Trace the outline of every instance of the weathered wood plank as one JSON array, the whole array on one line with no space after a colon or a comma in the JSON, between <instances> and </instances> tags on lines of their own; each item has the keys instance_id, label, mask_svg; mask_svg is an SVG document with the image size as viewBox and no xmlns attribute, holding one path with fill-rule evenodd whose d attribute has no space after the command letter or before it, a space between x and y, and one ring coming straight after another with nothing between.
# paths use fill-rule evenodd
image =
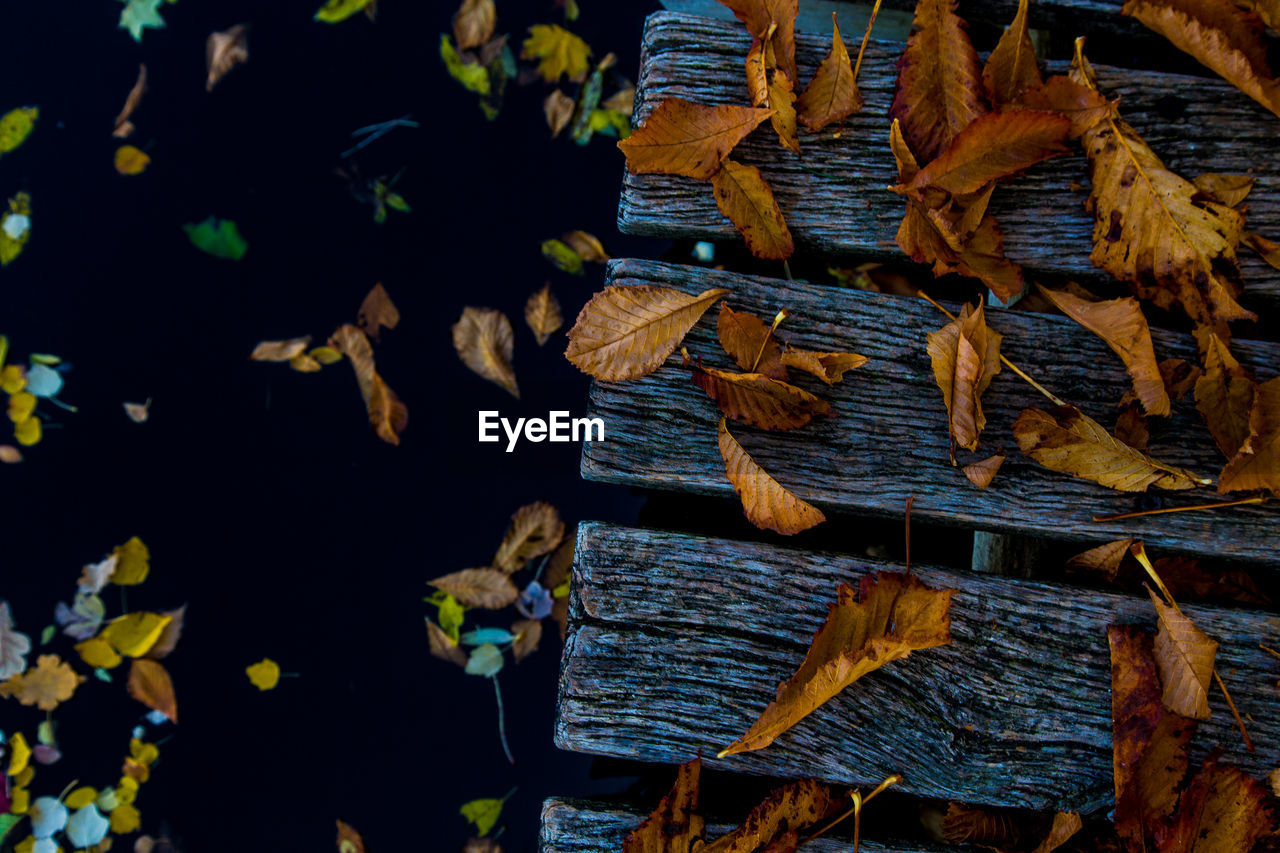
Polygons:
<instances>
[{"instance_id":1,"label":"weathered wood plank","mask_svg":"<svg viewBox=\"0 0 1280 853\"><path fill-rule=\"evenodd\" d=\"M902 258L893 241L904 207L901 199L885 189L897 180L888 142L888 118L901 43L872 41L858 80L867 105L840 133L802 134L802 156L782 149L766 126L738 145L734 157L761 168L785 214L800 251ZM1249 173L1257 179L1249 199L1248 226L1268 236L1280 238L1280 157L1275 157L1280 121L1222 81L1096 66L1103 90L1121 97L1123 113L1171 167L1188 176L1209 172ZM1007 255L1035 272L1091 279L1103 276L1090 262L1092 219L1084 210L1088 181L1087 162L1080 151L1039 165L995 193L990 210L1005 227ZM663 12L651 16L645 29L636 116L642 120L662 98L676 96L707 104L747 102L742 61L750 42L740 26L704 18ZM718 212L708 183L676 176L626 174L618 215L619 229L628 234L705 239L739 239L730 222ZM1280 307L1280 274L1243 247L1240 254L1247 306L1270 312ZM829 36L799 37L796 51L802 80L807 80L829 48ZM851 50L856 51L859 33L845 32Z\"/></svg>"},{"instance_id":2,"label":"weathered wood plank","mask_svg":"<svg viewBox=\"0 0 1280 853\"><path fill-rule=\"evenodd\" d=\"M767 434L732 421L731 431L758 462L801 497L824 508L900 518L906 497L915 496L913 515L941 523L1096 543L1134 535L1145 539L1155 552L1174 550L1275 563L1280 549L1280 526L1275 505L1146 517L1123 522L1092 522L1091 517L1131 511L1148 498L1119 492L1047 470L1018 452L1011 425L1024 408L1051 404L1006 369L997 375L982 401L987 420L980 450L985 454L1002 447L1009 458L988 490L976 490L949 461L945 410L926 351L926 333L945 325L945 317L923 301L654 262L612 261L607 276L612 284L660 284L695 293L714 287L730 288L729 305L771 318L781 306L793 312L779 334L794 345L813 350L858 351L872 359L831 389L801 373L795 382L832 403L832 414L796 431ZM717 408L679 366L678 353L662 369L640 380L621 384L592 383L589 413L604 419L607 440L584 444L582 472L587 479L735 498L716 445ZM1129 381L1118 358L1098 338L1065 317L988 308L989 324L1004 337L1002 352L1055 393L1108 427ZM1224 463L1189 397L1175 403L1171 419L1153 419L1152 453L1157 459L1212 477ZM732 367L714 335L714 308L685 341L690 352L713 366ZM1280 368L1280 345L1238 341L1233 347L1242 361L1267 380ZM1190 335L1153 330L1157 356L1196 359ZM1207 489L1161 494L1161 499L1184 505L1216 499Z\"/></svg>"},{"instance_id":3,"label":"weathered wood plank","mask_svg":"<svg viewBox=\"0 0 1280 853\"><path fill-rule=\"evenodd\" d=\"M553 798L545 801L542 810L539 850L543 853L615 853L622 849L622 841L647 815L636 810L610 804ZM915 842L909 844L880 842L863 838L859 848L867 853L944 853L954 848ZM833 837L823 837L798 848L808 853L848 853L849 841ZM706 836L712 839L729 831L734 827L725 824L713 824L708 829Z\"/></svg>"},{"instance_id":4,"label":"weathered wood plank","mask_svg":"<svg viewBox=\"0 0 1280 853\"><path fill-rule=\"evenodd\" d=\"M1096 811L1113 798L1108 623L1154 624L1152 606L1144 599L1013 579L918 567L912 569L933 588L952 588L952 644L912 655L858 682L763 750L719 760L709 757L746 730L801 659L841 580L853 583L868 572L901 568L870 559L589 523L579 526L570 632L562 664L555 742L564 749L676 764L700 753L709 766L778 777L812 777L850 785L874 784L892 772L903 774L902 792L995 805ZM1257 612L1185 605L1184 610L1222 644L1216 662L1256 740L1258 752L1246 753L1221 695L1213 691L1211 720L1202 723L1196 741L1200 750L1220 744L1228 759L1257 776L1280 762L1280 706L1275 687L1280 665L1256 645L1280 641L1280 619Z\"/></svg>"}]
</instances>

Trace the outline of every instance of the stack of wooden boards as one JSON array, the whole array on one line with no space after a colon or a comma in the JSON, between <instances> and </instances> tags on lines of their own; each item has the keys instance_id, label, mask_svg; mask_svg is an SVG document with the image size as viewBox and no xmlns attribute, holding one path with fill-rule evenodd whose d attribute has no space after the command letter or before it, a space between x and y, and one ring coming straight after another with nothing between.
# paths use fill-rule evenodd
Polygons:
<instances>
[{"instance_id":1,"label":"stack of wooden boards","mask_svg":"<svg viewBox=\"0 0 1280 853\"><path fill-rule=\"evenodd\" d=\"M747 728L799 663L840 582L903 567L862 558L597 524L580 526L567 643L562 667L556 742L567 750L675 764L701 754L709 766L786 778L809 777L864 787L900 772L905 793L977 804L1094 812L1108 809L1113 797L1109 652L1105 627L1112 623L1155 623L1148 599L913 565L929 586L954 589L951 645L913 656L858 683L763 750L717 761L709 758ZM1044 400L1006 370L986 393L984 447L1005 449L1009 459L989 489L979 492L949 463L946 416L923 342L946 319L922 301L656 262L620 260L608 266L607 285L656 284L695 293L722 286L732 307L766 317L788 308L787 339L798 348L865 353L870 362L822 394L834 411L803 430L738 436L749 453L800 497L827 511L901 519L905 498L914 496L914 517L972 529L1078 541L1081 548L1134 535L1155 555L1179 553L1278 566L1280 527L1267 505L1097 523L1092 517L1137 509L1138 498L1048 471L1018 453L1009 428L1019 412ZM902 202L884 189L897 178L887 144L888 112L901 43L871 41L859 81L866 107L840 132L805 137L802 157L781 150L763 133L744 141L735 155L762 168L803 253L890 257ZM1224 82L1096 66L1103 91L1121 95L1125 116L1177 172L1244 172L1257 178L1249 203L1249 225L1265 235L1280 236L1280 161L1276 121ZM586 444L581 468L585 478L646 488L733 497L715 441L719 414L678 365L678 354L667 367L632 383L592 385L590 414L605 419L607 441ZM1280 766L1280 663L1258 647L1280 643L1280 618L1244 609L1186 606L1187 615L1222 644L1216 660L1259 748L1246 752L1219 693L1196 742L1223 747L1226 760L1257 776ZM1096 279L1080 158L1057 158L1000 190L992 211L1008 224L1007 253L1029 273ZM734 22L660 12L646 26L636 112L640 121L666 96L713 104L743 102L742 64L750 39ZM1100 417L1111 411L1131 381L1103 341L1064 317L988 309L988 325L1004 336L1002 352L1061 397ZM627 175L619 215L622 231L671 238L738 239L704 183L661 175ZM643 815L613 806L552 800L544 806L543 850L563 853L612 852ZM1159 460L1210 476L1223 462L1194 407L1183 401L1151 442ZM1270 322L1280 319L1280 273L1243 254L1244 304ZM1119 14L1119 0L1059 0L1042 4L1055 25ZM1236 340L1232 352L1263 381L1280 369L1280 345ZM1190 335L1152 331L1158 357L1197 361ZM827 35L797 38L801 79L807 79L830 46ZM704 320L685 341L693 354L718 349L711 321ZM960 9L1007 25L1012 7ZM864 844L868 851L932 849Z\"/></svg>"}]
</instances>

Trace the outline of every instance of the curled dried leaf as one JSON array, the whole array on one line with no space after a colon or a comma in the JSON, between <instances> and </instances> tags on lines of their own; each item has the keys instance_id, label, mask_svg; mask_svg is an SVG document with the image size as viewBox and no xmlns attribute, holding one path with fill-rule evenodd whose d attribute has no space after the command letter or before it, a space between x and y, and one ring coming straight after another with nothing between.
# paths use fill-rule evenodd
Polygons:
<instances>
[{"instance_id":1,"label":"curled dried leaf","mask_svg":"<svg viewBox=\"0 0 1280 853\"><path fill-rule=\"evenodd\" d=\"M1256 384L1251 376L1232 355L1226 342L1212 331L1207 329L1197 333L1204 360L1204 373L1194 382L1196 404L1216 444L1228 459L1234 457L1249 436L1249 420L1254 401Z\"/></svg>"},{"instance_id":2,"label":"curled dried leaf","mask_svg":"<svg viewBox=\"0 0 1280 853\"><path fill-rule=\"evenodd\" d=\"M569 123L574 113L576 106L574 99L566 95L560 89L555 89L545 98L543 106L545 119L553 138L557 137Z\"/></svg>"},{"instance_id":3,"label":"curled dried leaf","mask_svg":"<svg viewBox=\"0 0 1280 853\"><path fill-rule=\"evenodd\" d=\"M286 362L305 352L311 341L311 335L298 338L272 341L263 341L257 344L249 356L250 360L272 362Z\"/></svg>"},{"instance_id":4,"label":"curled dried leaf","mask_svg":"<svg viewBox=\"0 0 1280 853\"><path fill-rule=\"evenodd\" d=\"M537 650L542 636L542 624L540 620L533 619L519 620L511 626L510 633L516 638L513 643L512 650L514 660L518 663Z\"/></svg>"},{"instance_id":5,"label":"curled dried leaf","mask_svg":"<svg viewBox=\"0 0 1280 853\"><path fill-rule=\"evenodd\" d=\"M145 64L140 64L137 79L127 96L125 104L115 120L113 134L116 138L125 138L132 134L135 128L129 119L140 104L142 97L146 90L147 80L147 73Z\"/></svg>"},{"instance_id":6,"label":"curled dried leaf","mask_svg":"<svg viewBox=\"0 0 1280 853\"><path fill-rule=\"evenodd\" d=\"M377 343L381 328L393 329L399 324L400 314L387 292L381 283L377 283L366 296L359 307L357 315L357 323L369 338Z\"/></svg>"},{"instance_id":7,"label":"curled dried leaf","mask_svg":"<svg viewBox=\"0 0 1280 853\"><path fill-rule=\"evenodd\" d=\"M249 57L248 44L249 24L240 24L223 31L216 31L210 34L206 42L206 59L207 71L206 90L211 91L218 82L235 66L247 62Z\"/></svg>"},{"instance_id":8,"label":"curled dried leaf","mask_svg":"<svg viewBox=\"0 0 1280 853\"><path fill-rule=\"evenodd\" d=\"M964 466L962 470L965 476L979 489L986 489L994 479L1006 458L1003 454L996 454L984 460Z\"/></svg>"},{"instance_id":9,"label":"curled dried leaf","mask_svg":"<svg viewBox=\"0 0 1280 853\"><path fill-rule=\"evenodd\" d=\"M345 324L337 329L329 341L330 346L347 357L353 368L362 397L365 403L370 422L377 436L385 442L395 445L399 445L399 435L407 427L408 415L407 408L385 382L375 368L372 348L365 333L353 325Z\"/></svg>"},{"instance_id":10,"label":"curled dried leaf","mask_svg":"<svg viewBox=\"0 0 1280 853\"><path fill-rule=\"evenodd\" d=\"M468 661L468 654L438 625L427 618L425 621L428 634L430 652L434 657L451 662L461 667L465 667Z\"/></svg>"},{"instance_id":11,"label":"curled dried leaf","mask_svg":"<svg viewBox=\"0 0 1280 853\"><path fill-rule=\"evenodd\" d=\"M1069 567L1078 568L1099 574L1109 582L1115 582L1121 566L1129 553L1129 549L1136 540L1130 537L1100 545L1069 558L1065 564Z\"/></svg>"},{"instance_id":12,"label":"curled dried leaf","mask_svg":"<svg viewBox=\"0 0 1280 853\"><path fill-rule=\"evenodd\" d=\"M722 303L717 322L717 334L722 347L744 371L759 373L776 380L787 381L788 373L782 362L782 350L769 325L754 315L747 312L734 311L727 303Z\"/></svg>"},{"instance_id":13,"label":"curled dried leaf","mask_svg":"<svg viewBox=\"0 0 1280 853\"><path fill-rule=\"evenodd\" d=\"M460 51L471 50L487 43L492 38L496 24L496 8L494 0L464 0L453 16L452 23L455 40Z\"/></svg>"},{"instance_id":14,"label":"curled dried leaf","mask_svg":"<svg viewBox=\"0 0 1280 853\"><path fill-rule=\"evenodd\" d=\"M793 535L827 520L822 512L793 494L761 468L741 446L728 431L724 418L719 423L718 445L721 455L725 462L727 476L741 500L747 517L756 527L773 530L784 535Z\"/></svg>"},{"instance_id":15,"label":"curled dried leaf","mask_svg":"<svg viewBox=\"0 0 1280 853\"><path fill-rule=\"evenodd\" d=\"M672 788L650 815L637 828L627 835L622 844L622 853L689 853L693 848L694 842L702 838L705 825L704 819L697 812L700 783L701 759L695 759L678 767L677 778Z\"/></svg>"},{"instance_id":16,"label":"curled dried leaf","mask_svg":"<svg viewBox=\"0 0 1280 853\"><path fill-rule=\"evenodd\" d=\"M845 372L863 366L869 359L861 354L842 352L818 352L798 349L789 347L782 355L782 361L785 366L802 370L815 376L830 386L841 381Z\"/></svg>"},{"instance_id":17,"label":"curled dried leaf","mask_svg":"<svg viewBox=\"0 0 1280 853\"><path fill-rule=\"evenodd\" d=\"M520 507L515 513L494 558L494 567L512 573L524 567L532 559L555 550L562 540L565 527L554 505L540 501Z\"/></svg>"},{"instance_id":18,"label":"curled dried leaf","mask_svg":"<svg viewBox=\"0 0 1280 853\"><path fill-rule=\"evenodd\" d=\"M843 806L843 798L837 799L830 787L811 779L794 781L775 789L751 810L740 826L702 848L700 853L751 853L778 849L771 846L776 842L816 824L831 816Z\"/></svg>"},{"instance_id":19,"label":"curled dried leaf","mask_svg":"<svg viewBox=\"0 0 1280 853\"><path fill-rule=\"evenodd\" d=\"M452 339L459 357L468 368L482 377L504 388L515 397L520 398L512 362L514 339L511 323L504 313L493 309L467 306L452 328Z\"/></svg>"},{"instance_id":20,"label":"curled dried leaf","mask_svg":"<svg viewBox=\"0 0 1280 853\"><path fill-rule=\"evenodd\" d=\"M629 170L634 174L657 173L681 175L706 180L720 169L721 164L735 146L761 123L772 115L772 110L728 105L707 106L676 98L663 99L640 127L636 128L628 138L619 142L618 147L624 152Z\"/></svg>"},{"instance_id":21,"label":"curled dried leaf","mask_svg":"<svg viewBox=\"0 0 1280 853\"><path fill-rule=\"evenodd\" d=\"M1250 415L1248 436L1224 468L1219 479L1219 492L1246 490L1268 490L1280 496L1280 376L1257 386Z\"/></svg>"},{"instance_id":22,"label":"curled dried leaf","mask_svg":"<svg viewBox=\"0 0 1280 853\"><path fill-rule=\"evenodd\" d=\"M719 0L722 4L730 9L738 20L742 22L749 34L759 41L768 37L775 55L777 66L793 80L798 80L795 58L795 23L798 12L798 0Z\"/></svg>"},{"instance_id":23,"label":"curled dried leaf","mask_svg":"<svg viewBox=\"0 0 1280 853\"><path fill-rule=\"evenodd\" d=\"M461 603L467 606L488 609L500 609L514 603L519 596L519 592L506 571L490 568L471 568L448 574L427 582L451 595Z\"/></svg>"},{"instance_id":24,"label":"curled dried leaf","mask_svg":"<svg viewBox=\"0 0 1280 853\"><path fill-rule=\"evenodd\" d=\"M1000 369L999 351L1001 336L987 327L983 308L980 304L976 309L966 305L955 321L928 336L928 348L937 384L942 391L948 415L948 430L953 445L972 450L977 448L980 434L985 425L985 416L982 411L980 397Z\"/></svg>"},{"instance_id":25,"label":"curled dried leaf","mask_svg":"<svg viewBox=\"0 0 1280 853\"><path fill-rule=\"evenodd\" d=\"M759 373L734 373L700 366L694 368L691 375L692 381L709 395L725 415L763 429L776 430L791 430L807 425L815 415L824 415L830 413L830 406L823 400L795 386L770 378Z\"/></svg>"},{"instance_id":26,"label":"curled dried leaf","mask_svg":"<svg viewBox=\"0 0 1280 853\"><path fill-rule=\"evenodd\" d=\"M942 821L942 834L948 844L975 844L998 849L1014 847L1022 836L1016 813L1003 810L978 808L954 801L949 803Z\"/></svg>"}]
</instances>

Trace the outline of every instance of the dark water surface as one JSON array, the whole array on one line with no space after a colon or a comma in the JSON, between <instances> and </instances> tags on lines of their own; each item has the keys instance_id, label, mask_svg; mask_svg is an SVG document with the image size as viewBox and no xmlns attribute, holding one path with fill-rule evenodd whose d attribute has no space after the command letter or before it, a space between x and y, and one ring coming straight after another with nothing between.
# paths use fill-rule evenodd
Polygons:
<instances>
[{"instance_id":1,"label":"dark water surface","mask_svg":"<svg viewBox=\"0 0 1280 853\"><path fill-rule=\"evenodd\" d=\"M332 27L311 21L317 2L180 2L160 9L169 25L135 43L117 26L118 2L9 4L0 33L0 112L28 103L42 110L37 130L22 148L0 159L0 195L32 194L32 238L23 256L1 272L0 333L9 334L14 357L55 352L74 364L62 395L79 413L41 406L57 424L21 465L3 467L1 597L10 600L19 629L37 638L58 600L70 600L81 567L135 534L152 549L152 577L129 594L129 609L189 606L183 643L169 659L182 717L138 801L146 832L167 821L184 850L332 850L335 817L359 827L372 850L459 850L468 833L457 806L520 786L504 817L506 851L532 851L543 796L615 791L624 781L591 781L587 758L559 752L550 743L559 642L552 626L538 655L501 673L515 768L501 754L491 685L427 655L425 579L489 561L513 509L532 500L552 500L567 519L634 520L639 501L625 490L581 482L576 445L523 444L514 454L474 441L477 408L517 417L584 409L587 382L563 358L563 336L538 349L521 316L527 294L550 280L569 321L603 278L599 266L577 279L553 270L539 255L539 241L578 227L600 235L616 255L654 256L661 244L619 237L613 223L623 161L609 139L581 147L550 139L541 114L545 84L511 88L500 120L490 124L445 72L436 51L455 4L383 1L376 25L359 18ZM410 425L398 449L371 435L351 371L343 364L309 376L245 358L258 340L328 333L354 316L366 291L383 281L404 317L377 348L378 369L410 408ZM37 775L34 794L56 794L72 777L99 788L113 783L141 707L124 695L122 668L114 685L90 679L55 717L66 758ZM520 402L461 367L448 332L464 305L493 306L514 320ZM354 128L409 114L423 126L390 134L358 157L365 175L405 173L397 187L414 209L378 227L333 172ZM585 0L574 30L634 78L643 16L654 3ZM112 169L112 126L142 61L151 80L131 140L154 158L145 175L123 178ZM204 37L239 22L251 22L250 61L205 93ZM213 215L236 220L251 248L239 264L206 256L190 247L180 225ZM499 2L499 27L518 46L528 24L563 21L553 3ZM243 668L267 655L298 676L263 694L248 684ZM0 729L33 731L40 713L0 701ZM151 422L135 426L120 403L154 397ZM118 589L108 589L109 612L120 613ZM75 657L61 637L52 649Z\"/></svg>"}]
</instances>

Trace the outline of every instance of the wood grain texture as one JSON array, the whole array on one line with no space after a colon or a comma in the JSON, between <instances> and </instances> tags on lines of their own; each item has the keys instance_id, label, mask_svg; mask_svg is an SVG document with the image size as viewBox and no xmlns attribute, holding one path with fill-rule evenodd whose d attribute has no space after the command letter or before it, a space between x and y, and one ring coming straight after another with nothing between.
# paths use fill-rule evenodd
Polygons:
<instances>
[{"instance_id":1,"label":"wood grain texture","mask_svg":"<svg viewBox=\"0 0 1280 853\"><path fill-rule=\"evenodd\" d=\"M622 849L622 840L648 815L637 810L613 804L552 798L545 801L542 808L539 853L615 853ZM955 848L916 842L908 844L880 842L863 838L859 848L866 853L945 853ZM849 841L839 837L823 837L799 848L807 853L849 853ZM734 828L726 824L714 824L708 827L707 837L714 838Z\"/></svg>"},{"instance_id":2,"label":"wood grain texture","mask_svg":"<svg viewBox=\"0 0 1280 853\"><path fill-rule=\"evenodd\" d=\"M858 80L866 104L836 138L835 128L801 135L802 155L782 149L767 129L754 133L735 149L734 159L760 168L781 208L800 251L903 259L894 241L904 202L885 188L897 181L894 162L888 146L888 117L902 43L871 41ZM1248 173L1257 179L1248 202L1248 228L1280 240L1280 157L1275 157L1280 121L1223 81L1095 66L1103 91L1121 97L1122 113L1170 167L1189 178L1204 172ZM1005 227L1007 254L1033 274L1048 273L1087 279L1106 278L1089 260L1093 222L1083 208L1088 192L1088 166L1077 145L1072 154L1041 164L994 193L990 210ZM706 104L747 103L742 61L750 42L740 25L661 11L647 19L636 103L636 120L643 120L662 98L676 96ZM729 221L718 212L709 184L672 175L625 175L617 222L623 233L716 240L740 240ZM1240 252L1246 307L1268 312L1280 309L1280 274L1244 247ZM808 80L829 48L829 35L797 38L797 59L802 81ZM850 50L856 53L861 33L843 33Z\"/></svg>"},{"instance_id":3,"label":"wood grain texture","mask_svg":"<svg viewBox=\"0 0 1280 853\"><path fill-rule=\"evenodd\" d=\"M711 287L729 288L728 305L768 318L785 306L792 314L778 334L795 346L818 351L855 351L871 359L830 389L804 374L793 381L831 403L832 413L799 430L767 434L734 421L732 433L757 462L801 498L823 509L900 518L906 497L915 496L913 514L939 523L1095 543L1133 536L1145 539L1154 555L1176 551L1261 561L1280 568L1280 512L1275 504L1147 517L1121 522L1093 522L1090 517L1131 511L1152 497L1119 492L1045 469L1018 451L1011 427L1022 409L1052 405L1006 368L997 375L982 400L987 422L976 459L1002 448L1009 457L988 490L978 490L948 460L946 412L926 351L926 334L945 325L946 317L923 301L654 262L626 260L610 262L609 284L658 284L696 293ZM582 472L587 479L735 498L717 447L718 411L673 356L656 372L636 382L592 384L589 413L604 419L606 440L584 444ZM1057 394L1109 428L1129 381L1121 362L1100 339L1065 317L988 308L988 324L1003 336L1002 353ZM1190 398L1185 396L1168 419L1153 418L1151 452L1158 460L1215 477L1224 463ZM714 320L704 317L685 341L690 354L713 366L732 368L715 337ZM1265 381L1280 368L1280 344L1234 343L1237 358ZM1154 329L1156 357L1195 358L1191 336ZM1218 500L1210 489L1152 493L1173 506Z\"/></svg>"},{"instance_id":4,"label":"wood grain texture","mask_svg":"<svg viewBox=\"0 0 1280 853\"><path fill-rule=\"evenodd\" d=\"M1113 798L1111 743L1110 662L1105 627L1113 623L1155 624L1149 600L1007 578L916 567L914 571L933 588L952 588L952 645L916 653L860 680L765 749L720 760L709 758L748 727L801 660L835 593L836 583L901 567L864 558L588 523L579 525L568 641L562 663L555 742L563 749L675 764L701 753L709 766L776 777L811 777L851 785L874 784L892 772L903 774L902 792L996 805L1093 811L1106 808ZM1183 610L1221 644L1216 663L1242 713L1248 715L1257 753L1246 753L1219 691L1211 695L1212 717L1199 728L1196 756L1219 744L1228 760L1260 776L1280 762L1280 706L1275 687L1280 665L1256 645L1280 641L1280 619L1254 611L1187 606Z\"/></svg>"}]
</instances>

